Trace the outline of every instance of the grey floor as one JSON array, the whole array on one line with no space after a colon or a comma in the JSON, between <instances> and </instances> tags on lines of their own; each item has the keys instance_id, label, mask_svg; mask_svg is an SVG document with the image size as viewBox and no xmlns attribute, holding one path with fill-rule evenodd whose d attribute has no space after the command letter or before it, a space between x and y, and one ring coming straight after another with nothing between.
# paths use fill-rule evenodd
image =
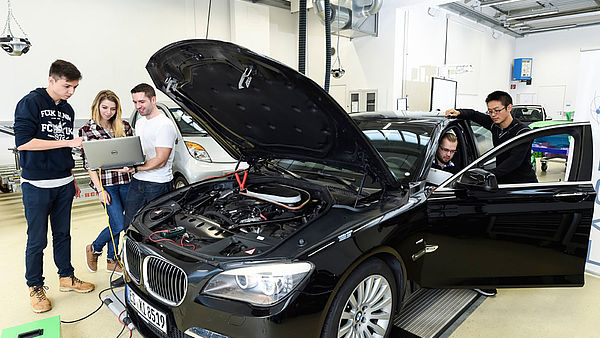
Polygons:
<instances>
[{"instance_id":1,"label":"grey floor","mask_svg":"<svg viewBox=\"0 0 600 338\"><path fill-rule=\"evenodd\" d=\"M52 257L51 244L45 251L44 266L48 295L55 307L50 311L42 314L35 314L30 309L28 293L24 277L24 255L26 236L26 226L20 194L12 193L0 195L0 252L3 258L0 262L0 288L3 292L0 309L0 329L10 327L53 316L60 315L61 320L73 320L84 316L99 306L98 292L109 286L109 274L103 271L105 255L101 259L98 273L90 273L85 266L84 249L106 224L106 216L96 200L75 203L72 214L72 261L78 278L96 283L96 290L88 294L64 293L58 291L58 279ZM451 333L450 337L600 337L600 278L586 274L586 285L580 288L524 289L500 289L497 296L486 299ZM116 337L122 327L112 312L104 306L94 315L78 323L61 325L62 337ZM141 337L135 330L132 337ZM128 337L127 329L121 336Z\"/></svg>"}]
</instances>

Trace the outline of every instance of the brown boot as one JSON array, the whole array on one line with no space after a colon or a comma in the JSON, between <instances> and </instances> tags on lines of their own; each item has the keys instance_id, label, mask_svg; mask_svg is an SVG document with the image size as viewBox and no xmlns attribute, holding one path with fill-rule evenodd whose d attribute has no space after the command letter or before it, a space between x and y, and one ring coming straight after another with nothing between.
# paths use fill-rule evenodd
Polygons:
<instances>
[{"instance_id":1,"label":"brown boot","mask_svg":"<svg viewBox=\"0 0 600 338\"><path fill-rule=\"evenodd\" d=\"M115 260L112 260L108 259L107 262L107 267L106 271L109 273L112 273L114 269L114 274L117 275L121 275L123 274L123 270L119 262Z\"/></svg>"},{"instance_id":2,"label":"brown boot","mask_svg":"<svg viewBox=\"0 0 600 338\"><path fill-rule=\"evenodd\" d=\"M91 244L86 246L85 250L87 267L90 272L96 272L97 270L97 265L98 257L99 257L101 253L96 253L94 250L92 245Z\"/></svg>"},{"instance_id":3,"label":"brown boot","mask_svg":"<svg viewBox=\"0 0 600 338\"><path fill-rule=\"evenodd\" d=\"M37 286L29 287L31 305L32 309L35 313L42 313L51 310L52 306L50 300L46 296L45 291L49 287L41 285L42 286Z\"/></svg>"},{"instance_id":4,"label":"brown boot","mask_svg":"<svg viewBox=\"0 0 600 338\"><path fill-rule=\"evenodd\" d=\"M59 277L59 283L60 285L59 290L63 292L74 291L81 293L85 293L93 291L95 287L92 283L82 281L73 275L66 277Z\"/></svg>"}]
</instances>

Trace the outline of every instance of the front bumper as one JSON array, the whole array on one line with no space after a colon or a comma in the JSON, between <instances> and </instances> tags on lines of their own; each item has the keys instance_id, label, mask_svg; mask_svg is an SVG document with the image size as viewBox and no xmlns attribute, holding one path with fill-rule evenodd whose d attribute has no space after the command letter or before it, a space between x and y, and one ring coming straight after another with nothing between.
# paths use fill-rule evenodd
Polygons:
<instances>
[{"instance_id":1,"label":"front bumper","mask_svg":"<svg viewBox=\"0 0 600 338\"><path fill-rule=\"evenodd\" d=\"M200 292L209 279L219 270L207 264L185 262L173 257L168 257L164 252L158 253L152 248L128 238L125 242L125 253L126 270L125 277L127 288L148 304L166 315L166 334L140 314L129 302L129 297L127 297L127 309L134 324L145 337L212 337L216 338L233 337L314 337L320 336L322 311L329 295L309 295L302 293L293 294L283 302L267 308L258 308L242 302L201 295ZM169 302L157 295L157 290L164 286L153 286L145 281L151 273L143 270L150 265L143 263L157 258L174 266L167 271L178 270L185 271L186 289L181 299ZM131 242L139 249L139 259L133 259ZM138 265L140 269L132 274L131 265Z\"/></svg>"}]
</instances>

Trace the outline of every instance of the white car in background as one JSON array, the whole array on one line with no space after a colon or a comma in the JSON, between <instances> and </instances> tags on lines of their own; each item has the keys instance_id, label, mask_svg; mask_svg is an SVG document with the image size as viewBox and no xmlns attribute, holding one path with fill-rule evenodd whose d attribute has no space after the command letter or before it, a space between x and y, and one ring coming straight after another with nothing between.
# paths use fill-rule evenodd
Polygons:
<instances>
[{"instance_id":1,"label":"white car in background","mask_svg":"<svg viewBox=\"0 0 600 338\"><path fill-rule=\"evenodd\" d=\"M173 163L174 188L179 188L212 176L219 176L234 171L238 162L233 158L220 146L215 141L198 123L196 120L176 104L168 102L157 102L157 108L174 122L177 132L177 137L174 150L175 152ZM142 116L135 110L130 119L132 127L135 127L136 122ZM247 167L244 162L242 167Z\"/></svg>"}]
</instances>

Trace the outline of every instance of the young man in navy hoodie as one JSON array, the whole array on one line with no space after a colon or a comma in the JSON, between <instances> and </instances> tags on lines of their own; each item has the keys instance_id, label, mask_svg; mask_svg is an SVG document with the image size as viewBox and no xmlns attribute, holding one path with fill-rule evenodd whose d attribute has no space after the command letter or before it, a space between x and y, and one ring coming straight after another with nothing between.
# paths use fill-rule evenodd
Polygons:
<instances>
[{"instance_id":1,"label":"young man in navy hoodie","mask_svg":"<svg viewBox=\"0 0 600 338\"><path fill-rule=\"evenodd\" d=\"M60 292L73 291L84 293L94 290L94 285L80 280L74 276L74 269L71 263L71 242L70 231L71 209L73 198L79 191L72 173L74 162L71 153L71 148L81 146L82 138L73 138L74 110L66 100L72 96L81 78L81 74L75 66L67 61L57 60L50 66L48 87L35 89L25 96L16 106L14 128L16 146L20 153L21 176L24 209L27 222L26 269L25 276L29 287L30 299L33 311L37 313L48 311L52 308L50 300L46 298L43 273L43 251L47 245L48 216L51 224L54 261L58 269Z\"/></svg>"}]
</instances>

